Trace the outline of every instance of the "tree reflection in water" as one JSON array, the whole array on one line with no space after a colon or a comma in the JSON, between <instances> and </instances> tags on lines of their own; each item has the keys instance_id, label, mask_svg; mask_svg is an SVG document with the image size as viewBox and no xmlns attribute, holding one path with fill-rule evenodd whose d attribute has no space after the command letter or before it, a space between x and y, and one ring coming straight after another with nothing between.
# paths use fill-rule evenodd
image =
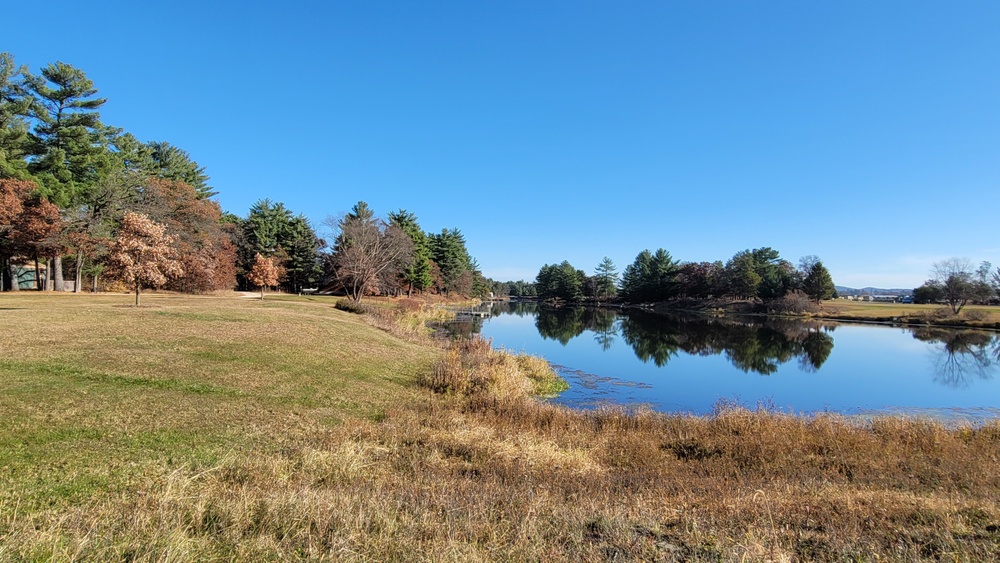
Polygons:
<instances>
[{"instance_id":1,"label":"tree reflection in water","mask_svg":"<svg viewBox=\"0 0 1000 563\"><path fill-rule=\"evenodd\" d=\"M574 307L549 308L534 302L510 302L493 304L493 314L511 313L521 316L536 314L535 324L540 336L565 344L588 331L593 333L595 342L605 351L610 349L619 337L631 347L640 360L662 367L681 352L692 355L723 355L737 368L747 373L772 374L780 365L797 358L801 369L812 372L820 368L830 355L834 345L833 338L827 333L834 329L828 325L798 321L773 321L718 319L699 316L679 316L655 314L638 310L615 311L606 309Z\"/></svg>"},{"instance_id":2,"label":"tree reflection in water","mask_svg":"<svg viewBox=\"0 0 1000 563\"><path fill-rule=\"evenodd\" d=\"M663 366L680 351L692 355L724 355L734 367L746 373L770 374L775 372L780 365L797 358L807 371L815 371L826 361L833 349L833 340L823 325L803 322L768 322L692 317L667 316L631 311L620 321L622 338L633 347L637 356L644 361L652 360L657 366Z\"/></svg>"},{"instance_id":3,"label":"tree reflection in water","mask_svg":"<svg viewBox=\"0 0 1000 563\"><path fill-rule=\"evenodd\" d=\"M927 327L912 330L914 338L925 342L937 344L933 361L935 370L935 381L943 385L954 388L967 388L975 379L984 380L991 379L996 371L1000 360L1000 340L992 333L970 330L952 330Z\"/></svg>"}]
</instances>

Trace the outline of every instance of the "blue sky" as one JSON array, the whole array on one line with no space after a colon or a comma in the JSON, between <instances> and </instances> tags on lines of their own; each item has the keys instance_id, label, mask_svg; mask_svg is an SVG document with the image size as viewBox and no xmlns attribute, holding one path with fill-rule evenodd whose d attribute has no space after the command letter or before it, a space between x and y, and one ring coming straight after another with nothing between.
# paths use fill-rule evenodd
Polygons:
<instances>
[{"instance_id":1,"label":"blue sky","mask_svg":"<svg viewBox=\"0 0 1000 563\"><path fill-rule=\"evenodd\" d=\"M1 47L34 71L58 59L83 69L107 99L102 119L147 140L169 141L204 165L224 209L243 216L256 199L271 198L320 224L364 199L381 215L402 207L417 214L425 230L460 228L486 275L498 279L532 279L541 265L565 260L590 273L605 254L622 269L643 249L663 247L681 261L725 260L741 249L770 246L795 263L802 255L818 254L841 286L911 287L923 283L934 260L955 256L1000 264L997 212L1000 158L1000 3L992 2L907 2L381 2L377 1L285 2L18 2L6 7Z\"/></svg>"}]
</instances>

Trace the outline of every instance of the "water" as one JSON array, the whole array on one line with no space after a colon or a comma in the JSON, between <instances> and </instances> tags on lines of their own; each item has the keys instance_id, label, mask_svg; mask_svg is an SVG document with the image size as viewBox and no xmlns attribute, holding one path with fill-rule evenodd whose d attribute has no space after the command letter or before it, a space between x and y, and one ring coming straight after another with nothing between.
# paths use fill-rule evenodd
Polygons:
<instances>
[{"instance_id":1,"label":"water","mask_svg":"<svg viewBox=\"0 0 1000 563\"><path fill-rule=\"evenodd\" d=\"M722 401L755 407L761 405L793 413L835 412L856 416L883 413L908 414L973 422L1000 417L1000 338L991 332L801 321L770 321L759 318L731 319L662 316L639 311L619 311L587 308L545 309L533 303L494 304L491 319L469 319L466 329L492 339L494 346L544 357L570 382L570 389L555 401L575 407L590 408L606 404L647 405L659 411L706 414Z\"/></svg>"}]
</instances>

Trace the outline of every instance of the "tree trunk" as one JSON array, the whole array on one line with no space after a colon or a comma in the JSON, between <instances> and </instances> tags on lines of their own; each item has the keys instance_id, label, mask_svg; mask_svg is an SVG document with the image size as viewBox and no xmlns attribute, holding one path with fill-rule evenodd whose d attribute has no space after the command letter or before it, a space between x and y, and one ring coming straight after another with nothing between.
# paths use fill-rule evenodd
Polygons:
<instances>
[{"instance_id":1,"label":"tree trunk","mask_svg":"<svg viewBox=\"0 0 1000 563\"><path fill-rule=\"evenodd\" d=\"M93 276L92 289L92 293L96 293L98 290L98 275L97 273Z\"/></svg>"},{"instance_id":2,"label":"tree trunk","mask_svg":"<svg viewBox=\"0 0 1000 563\"><path fill-rule=\"evenodd\" d=\"M14 261L8 259L7 264L8 273L11 283L10 287L10 291L19 291L18 267L12 262Z\"/></svg>"},{"instance_id":3,"label":"tree trunk","mask_svg":"<svg viewBox=\"0 0 1000 563\"><path fill-rule=\"evenodd\" d=\"M41 291L42 289L40 266L37 253L36 253L34 257L34 261L35 271L34 273L35 279L36 290Z\"/></svg>"},{"instance_id":4,"label":"tree trunk","mask_svg":"<svg viewBox=\"0 0 1000 563\"><path fill-rule=\"evenodd\" d=\"M74 293L80 293L82 289L82 267L84 258L83 253L78 251L76 260Z\"/></svg>"},{"instance_id":5,"label":"tree trunk","mask_svg":"<svg viewBox=\"0 0 1000 563\"><path fill-rule=\"evenodd\" d=\"M46 272L45 291L53 291L53 274L52 259L48 258L46 261Z\"/></svg>"},{"instance_id":6,"label":"tree trunk","mask_svg":"<svg viewBox=\"0 0 1000 563\"><path fill-rule=\"evenodd\" d=\"M53 259L53 267L54 291L61 292L65 291L65 286L63 272L62 256L57 254Z\"/></svg>"},{"instance_id":7,"label":"tree trunk","mask_svg":"<svg viewBox=\"0 0 1000 563\"><path fill-rule=\"evenodd\" d=\"M261 301L265 300L264 299L264 286L262 285L260 289L261 291Z\"/></svg>"},{"instance_id":8,"label":"tree trunk","mask_svg":"<svg viewBox=\"0 0 1000 563\"><path fill-rule=\"evenodd\" d=\"M139 283L138 280L135 284L135 306L139 308L140 302L140 290L141 288Z\"/></svg>"}]
</instances>

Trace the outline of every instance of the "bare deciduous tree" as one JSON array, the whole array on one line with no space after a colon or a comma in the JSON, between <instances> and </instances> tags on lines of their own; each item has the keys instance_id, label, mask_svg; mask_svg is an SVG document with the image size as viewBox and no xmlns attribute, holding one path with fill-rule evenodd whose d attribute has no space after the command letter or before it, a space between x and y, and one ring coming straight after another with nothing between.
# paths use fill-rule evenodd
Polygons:
<instances>
[{"instance_id":1,"label":"bare deciduous tree","mask_svg":"<svg viewBox=\"0 0 1000 563\"><path fill-rule=\"evenodd\" d=\"M334 224L339 232L331 259L332 273L334 278L352 300L360 301L364 295L374 292L381 286L385 290L388 279L397 279L412 257L413 245L409 237L400 229L374 217L369 213L356 212L347 215Z\"/></svg>"},{"instance_id":2,"label":"bare deciduous tree","mask_svg":"<svg viewBox=\"0 0 1000 563\"><path fill-rule=\"evenodd\" d=\"M965 258L953 258L948 259L937 262L932 265L932 277L930 281L940 288L942 298L949 304L953 313L958 314L969 301L976 297L979 288L974 277L974 269L971 261Z\"/></svg>"}]
</instances>

